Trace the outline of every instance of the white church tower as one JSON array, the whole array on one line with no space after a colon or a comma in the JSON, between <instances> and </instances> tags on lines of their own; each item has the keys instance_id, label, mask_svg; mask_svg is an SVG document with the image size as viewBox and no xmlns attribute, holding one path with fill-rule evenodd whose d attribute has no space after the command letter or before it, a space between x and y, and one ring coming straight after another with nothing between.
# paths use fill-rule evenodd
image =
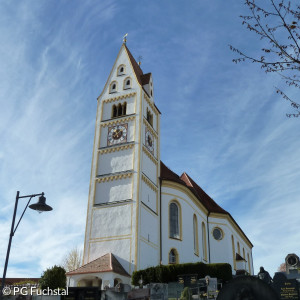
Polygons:
<instances>
[{"instance_id":1,"label":"white church tower","mask_svg":"<svg viewBox=\"0 0 300 300\"><path fill-rule=\"evenodd\" d=\"M194 262L213 263L227 263L231 265L233 274L240 271L253 274L252 243L229 213L218 205L185 171L180 177L160 161L160 113L154 102L153 82L151 73L144 74L139 65L135 60L124 42L121 48L102 92L98 98L96 122L85 233L83 265L76 270L67 273L69 286L114 286L119 282L130 283L132 273L137 270L144 269L151 266Z\"/></svg>"},{"instance_id":2,"label":"white church tower","mask_svg":"<svg viewBox=\"0 0 300 300\"><path fill-rule=\"evenodd\" d=\"M151 73L144 74L124 42L121 48L102 92L98 98L97 112L89 195L84 250L83 264L86 264L108 253L112 253L129 274L138 269L158 265L160 260L159 243L160 239L159 220L159 182L160 166L159 135L160 113L154 103L153 81ZM141 262L140 255L147 256L147 264Z\"/></svg>"}]
</instances>

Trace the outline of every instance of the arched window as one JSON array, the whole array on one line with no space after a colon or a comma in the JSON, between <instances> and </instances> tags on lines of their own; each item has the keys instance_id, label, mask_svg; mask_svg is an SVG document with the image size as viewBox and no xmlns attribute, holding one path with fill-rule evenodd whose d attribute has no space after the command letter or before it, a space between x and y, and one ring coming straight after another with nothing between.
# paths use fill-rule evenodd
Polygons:
<instances>
[{"instance_id":1,"label":"arched window","mask_svg":"<svg viewBox=\"0 0 300 300\"><path fill-rule=\"evenodd\" d=\"M245 253L245 249L243 247L243 258L246 259Z\"/></svg>"},{"instance_id":2,"label":"arched window","mask_svg":"<svg viewBox=\"0 0 300 300\"><path fill-rule=\"evenodd\" d=\"M180 209L178 205L174 202L172 202L169 207L169 230L170 228L169 236L172 238L180 239L180 226L179 222L180 214Z\"/></svg>"},{"instance_id":3,"label":"arched window","mask_svg":"<svg viewBox=\"0 0 300 300\"><path fill-rule=\"evenodd\" d=\"M150 125L153 126L153 115L147 107L147 117L146 118Z\"/></svg>"},{"instance_id":4,"label":"arched window","mask_svg":"<svg viewBox=\"0 0 300 300\"><path fill-rule=\"evenodd\" d=\"M109 90L109 93L113 93L117 92L117 83L118 82L115 81L111 82Z\"/></svg>"},{"instance_id":5,"label":"arched window","mask_svg":"<svg viewBox=\"0 0 300 300\"><path fill-rule=\"evenodd\" d=\"M113 105L112 108L112 118L120 117L121 116L125 116L126 114L127 108L127 104L125 101L123 104L119 103L118 105Z\"/></svg>"},{"instance_id":6,"label":"arched window","mask_svg":"<svg viewBox=\"0 0 300 300\"><path fill-rule=\"evenodd\" d=\"M122 106L120 102L118 105L117 111L117 115L120 116L122 115Z\"/></svg>"},{"instance_id":7,"label":"arched window","mask_svg":"<svg viewBox=\"0 0 300 300\"><path fill-rule=\"evenodd\" d=\"M179 263L179 259L177 250L173 248L173 249L170 250L169 255L169 264L174 264Z\"/></svg>"},{"instance_id":8,"label":"arched window","mask_svg":"<svg viewBox=\"0 0 300 300\"><path fill-rule=\"evenodd\" d=\"M248 252L247 256L248 260L248 270L249 274L251 274L251 270L250 257Z\"/></svg>"},{"instance_id":9,"label":"arched window","mask_svg":"<svg viewBox=\"0 0 300 300\"><path fill-rule=\"evenodd\" d=\"M132 78L129 77L125 78L124 83L123 89L124 87L124 89L128 89L131 88L131 79Z\"/></svg>"},{"instance_id":10,"label":"arched window","mask_svg":"<svg viewBox=\"0 0 300 300\"><path fill-rule=\"evenodd\" d=\"M122 283L122 280L119 278L115 278L114 281L114 287L115 287L120 283Z\"/></svg>"},{"instance_id":11,"label":"arched window","mask_svg":"<svg viewBox=\"0 0 300 300\"><path fill-rule=\"evenodd\" d=\"M116 105L113 105L112 108L112 118L118 117L117 116L117 109Z\"/></svg>"},{"instance_id":12,"label":"arched window","mask_svg":"<svg viewBox=\"0 0 300 300\"><path fill-rule=\"evenodd\" d=\"M118 68L117 72L117 76L120 76L125 74L125 65L120 65Z\"/></svg>"},{"instance_id":13,"label":"arched window","mask_svg":"<svg viewBox=\"0 0 300 300\"><path fill-rule=\"evenodd\" d=\"M232 242L232 247L233 261L234 270L236 270L236 259L235 246L234 239L233 235L231 236Z\"/></svg>"},{"instance_id":14,"label":"arched window","mask_svg":"<svg viewBox=\"0 0 300 300\"><path fill-rule=\"evenodd\" d=\"M202 252L203 258L206 262L207 260L207 252L206 237L206 228L204 222L202 222Z\"/></svg>"},{"instance_id":15,"label":"arched window","mask_svg":"<svg viewBox=\"0 0 300 300\"><path fill-rule=\"evenodd\" d=\"M238 254L242 254L240 252L240 246L239 242L237 242L237 246Z\"/></svg>"},{"instance_id":16,"label":"arched window","mask_svg":"<svg viewBox=\"0 0 300 300\"><path fill-rule=\"evenodd\" d=\"M126 115L127 104L125 101L122 106L122 115Z\"/></svg>"},{"instance_id":17,"label":"arched window","mask_svg":"<svg viewBox=\"0 0 300 300\"><path fill-rule=\"evenodd\" d=\"M194 213L193 220L193 229L194 245L194 253L197 255L199 255L198 237L198 224L196 215Z\"/></svg>"}]
</instances>

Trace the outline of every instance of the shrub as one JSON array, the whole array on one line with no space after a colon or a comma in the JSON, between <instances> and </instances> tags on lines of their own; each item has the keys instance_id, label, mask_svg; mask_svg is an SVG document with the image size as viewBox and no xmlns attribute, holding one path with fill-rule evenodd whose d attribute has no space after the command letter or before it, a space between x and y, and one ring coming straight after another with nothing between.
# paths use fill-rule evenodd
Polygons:
<instances>
[{"instance_id":1,"label":"shrub","mask_svg":"<svg viewBox=\"0 0 300 300\"><path fill-rule=\"evenodd\" d=\"M155 267L151 267L146 269L133 272L132 279L132 284L137 286L141 276L143 279L143 284L147 284L151 282L157 282L164 283L173 282L178 280L177 276L185 274L197 274L199 278L203 278L207 275L221 279L224 281L229 281L232 277L232 272L231 265L226 263L206 264L200 262L196 263L177 264L169 265L160 265Z\"/></svg>"},{"instance_id":2,"label":"shrub","mask_svg":"<svg viewBox=\"0 0 300 300\"><path fill-rule=\"evenodd\" d=\"M55 265L55 266L44 271L39 282L41 289L47 289L49 286L49 289L55 289L59 288L63 289L66 288L66 272L64 268Z\"/></svg>"}]
</instances>

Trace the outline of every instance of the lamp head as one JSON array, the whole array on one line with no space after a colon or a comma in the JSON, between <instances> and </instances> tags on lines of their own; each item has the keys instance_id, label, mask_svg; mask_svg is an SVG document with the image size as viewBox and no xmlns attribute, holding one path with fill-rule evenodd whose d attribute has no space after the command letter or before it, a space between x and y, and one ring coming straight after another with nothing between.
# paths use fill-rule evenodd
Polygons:
<instances>
[{"instance_id":1,"label":"lamp head","mask_svg":"<svg viewBox=\"0 0 300 300\"><path fill-rule=\"evenodd\" d=\"M38 202L34 204L32 204L28 207L30 208L37 211L41 213L41 212L46 211L51 211L52 209L52 207L46 204L46 198L44 197L44 193L42 193L42 194L39 198Z\"/></svg>"}]
</instances>

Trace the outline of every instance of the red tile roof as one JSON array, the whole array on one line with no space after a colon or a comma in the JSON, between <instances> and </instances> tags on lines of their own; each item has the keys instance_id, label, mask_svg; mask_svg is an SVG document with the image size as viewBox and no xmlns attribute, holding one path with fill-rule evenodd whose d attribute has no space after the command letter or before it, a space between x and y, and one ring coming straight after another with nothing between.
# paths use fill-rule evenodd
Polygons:
<instances>
[{"instance_id":1,"label":"red tile roof","mask_svg":"<svg viewBox=\"0 0 300 300\"><path fill-rule=\"evenodd\" d=\"M115 256L111 253L108 253L86 264L75 270L66 273L66 275L88 274L89 273L111 272L130 277L130 275L128 274L120 263Z\"/></svg>"},{"instance_id":2,"label":"red tile roof","mask_svg":"<svg viewBox=\"0 0 300 300\"><path fill-rule=\"evenodd\" d=\"M252 246L253 245L233 218L227 211L222 208L208 195L204 191L188 174L184 172L180 177L175 173L168 168L162 161L160 167L161 172L160 176L161 180L168 180L179 183L189 189L196 197L203 206L207 209L209 213L218 213L228 215L240 230Z\"/></svg>"},{"instance_id":3,"label":"red tile roof","mask_svg":"<svg viewBox=\"0 0 300 300\"><path fill-rule=\"evenodd\" d=\"M129 58L133 67L137 79L139 83L142 87L145 93L150 97L150 96L144 88L143 85L144 85L148 84L151 76L151 73L143 74L143 72L139 65L136 61L131 53L127 47L125 43L124 46L127 52ZM161 114L161 113L155 104L156 103L153 103L158 112Z\"/></svg>"},{"instance_id":4,"label":"red tile roof","mask_svg":"<svg viewBox=\"0 0 300 300\"><path fill-rule=\"evenodd\" d=\"M138 81L141 86L143 86L142 80L143 72L138 64L129 50L125 44L124 45L130 60L135 73Z\"/></svg>"},{"instance_id":5,"label":"red tile roof","mask_svg":"<svg viewBox=\"0 0 300 300\"><path fill-rule=\"evenodd\" d=\"M190 190L209 212L221 213L225 214L229 214L228 212L223 209L209 196L198 186L188 174L184 173L179 177L178 175L169 169L166 165L161 162L161 179L166 180L174 181L186 187Z\"/></svg>"}]
</instances>

